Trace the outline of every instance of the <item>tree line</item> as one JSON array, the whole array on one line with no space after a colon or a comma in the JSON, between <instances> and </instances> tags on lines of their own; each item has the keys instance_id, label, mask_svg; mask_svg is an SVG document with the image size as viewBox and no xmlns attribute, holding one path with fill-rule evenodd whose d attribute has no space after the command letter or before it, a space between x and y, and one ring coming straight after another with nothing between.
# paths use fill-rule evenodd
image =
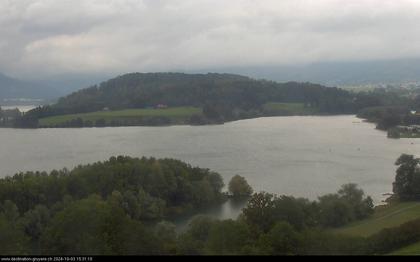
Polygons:
<instances>
[{"instance_id":1,"label":"tree line","mask_svg":"<svg viewBox=\"0 0 420 262\"><path fill-rule=\"evenodd\" d=\"M224 184L219 174L172 159L138 158L118 156L103 162L79 166L71 170L64 169L48 172L27 172L0 179L0 254L5 255L241 255L296 255L383 254L420 240L420 220L412 221L395 228L384 230L370 237L356 237L334 234L330 229L369 217L374 211L373 201L355 184L345 184L335 193L322 196L316 200L259 192L255 193L243 177L235 176L228 184L229 194L222 192ZM175 226L169 222L172 218L214 204L222 203L228 196L239 198L248 197L247 203L237 220L217 220L203 216L195 217L185 232L176 233ZM395 162L398 167L394 188L395 198L402 200L420 200L417 188L420 175L418 167L420 160L408 155L403 155Z\"/></svg>"},{"instance_id":2,"label":"tree line","mask_svg":"<svg viewBox=\"0 0 420 262\"><path fill-rule=\"evenodd\" d=\"M380 92L366 93L368 92L353 93L334 87L327 87L316 84L291 82L281 83L264 80L257 80L238 75L224 74L192 74L170 73L133 73L120 76L102 83L73 93L65 97L60 98L56 104L39 107L28 112L20 118L16 119L15 126L20 127L37 127L39 118L51 116L99 111L104 109L115 110L131 108L149 108L162 104L169 107L186 106L195 106L203 109L203 115L189 119L192 124L200 124L224 122L240 119L259 117L267 114L263 108L264 104L271 102L292 103L302 103L305 107L314 108L321 114L356 114L360 109L377 106L400 105L407 105L407 99L394 94ZM77 125L85 124L75 120L72 124Z\"/></svg>"},{"instance_id":3,"label":"tree line","mask_svg":"<svg viewBox=\"0 0 420 262\"><path fill-rule=\"evenodd\" d=\"M420 125L420 114L415 114L420 112L420 95L417 91L412 97L398 91L387 91L378 88L368 93L366 93L372 103L370 106L361 109L358 113L358 117L366 119L377 124L376 129L392 131L395 126L402 125ZM392 133L390 137L393 137Z\"/></svg>"}]
</instances>

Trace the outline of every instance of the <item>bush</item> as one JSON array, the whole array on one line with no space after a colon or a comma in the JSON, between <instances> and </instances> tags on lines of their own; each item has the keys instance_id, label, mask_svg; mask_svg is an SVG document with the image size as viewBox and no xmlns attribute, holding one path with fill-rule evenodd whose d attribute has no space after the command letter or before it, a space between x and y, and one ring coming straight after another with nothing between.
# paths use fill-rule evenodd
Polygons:
<instances>
[{"instance_id":1,"label":"bush","mask_svg":"<svg viewBox=\"0 0 420 262\"><path fill-rule=\"evenodd\" d=\"M253 190L244 177L237 175L235 175L230 181L228 186L229 190L233 197L238 198L249 197L253 192Z\"/></svg>"}]
</instances>

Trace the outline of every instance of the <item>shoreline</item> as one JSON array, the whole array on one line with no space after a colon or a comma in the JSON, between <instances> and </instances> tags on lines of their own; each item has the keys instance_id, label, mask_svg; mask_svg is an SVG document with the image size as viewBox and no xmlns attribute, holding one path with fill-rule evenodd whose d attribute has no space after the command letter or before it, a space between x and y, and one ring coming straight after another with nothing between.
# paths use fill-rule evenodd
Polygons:
<instances>
[{"instance_id":1,"label":"shoreline","mask_svg":"<svg viewBox=\"0 0 420 262\"><path fill-rule=\"evenodd\" d=\"M362 118L356 116L358 115L353 113L354 114L314 114L300 115L296 114L288 115L270 115L260 116L223 121L218 121L210 122L202 124L194 124L183 122L166 124L148 125L137 124L129 125L114 125L92 126L50 126L28 127L20 127L4 126L0 126L0 128L21 129L69 129L92 128L99 128L122 127L161 127L184 126L210 126L223 125L229 123L246 120L275 117L323 117L346 116L354 116L361 120L364 122L366 121Z\"/></svg>"}]
</instances>

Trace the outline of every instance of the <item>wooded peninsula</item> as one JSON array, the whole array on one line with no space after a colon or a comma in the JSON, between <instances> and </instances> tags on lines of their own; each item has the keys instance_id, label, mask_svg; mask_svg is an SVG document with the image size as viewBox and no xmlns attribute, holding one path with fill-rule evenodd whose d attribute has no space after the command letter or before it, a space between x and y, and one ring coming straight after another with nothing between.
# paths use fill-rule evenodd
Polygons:
<instances>
[{"instance_id":1,"label":"wooded peninsula","mask_svg":"<svg viewBox=\"0 0 420 262\"><path fill-rule=\"evenodd\" d=\"M23 114L13 111L0 111L0 125L4 127L31 128L64 127L144 126L157 126L186 124L191 125L220 124L230 121L267 116L320 115L355 114L370 121L376 122L379 129L387 130L400 125L420 125L420 115L416 113L420 106L420 96L405 96L397 92L381 89L365 92L351 92L339 88L322 86L317 84L292 82L280 83L264 80L258 80L243 76L228 74L138 73L132 73L117 77L97 85L86 88L59 99L55 104L38 107Z\"/></svg>"}]
</instances>

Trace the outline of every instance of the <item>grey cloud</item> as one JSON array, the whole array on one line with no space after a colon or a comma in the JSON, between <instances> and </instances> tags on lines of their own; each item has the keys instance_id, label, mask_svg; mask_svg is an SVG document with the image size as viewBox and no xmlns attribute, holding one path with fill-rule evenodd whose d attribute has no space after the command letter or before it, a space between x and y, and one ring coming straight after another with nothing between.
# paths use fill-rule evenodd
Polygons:
<instances>
[{"instance_id":1,"label":"grey cloud","mask_svg":"<svg viewBox=\"0 0 420 262\"><path fill-rule=\"evenodd\" d=\"M211 67L220 67L293 64L328 61L367 60L410 57L420 56L420 2L412 0L383 1L379 0L353 1L329 0L263 0L259 1L243 0L87 0L1 0L0 5L0 71L15 75L39 75L44 76L64 73L189 70Z\"/></svg>"}]
</instances>

